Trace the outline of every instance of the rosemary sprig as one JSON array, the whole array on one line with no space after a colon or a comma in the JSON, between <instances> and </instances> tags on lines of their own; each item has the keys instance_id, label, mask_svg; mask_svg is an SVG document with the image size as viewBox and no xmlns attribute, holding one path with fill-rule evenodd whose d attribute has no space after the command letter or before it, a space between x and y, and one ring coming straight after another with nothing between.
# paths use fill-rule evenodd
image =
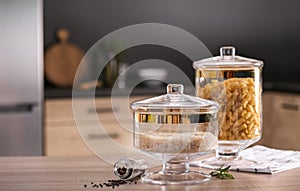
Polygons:
<instances>
[{"instance_id":1,"label":"rosemary sprig","mask_svg":"<svg viewBox=\"0 0 300 191\"><path fill-rule=\"evenodd\" d=\"M210 173L211 176L215 176L216 178L223 179L234 179L234 176L228 172L231 166L230 165L226 167L223 168L223 164L220 168L216 169Z\"/></svg>"}]
</instances>

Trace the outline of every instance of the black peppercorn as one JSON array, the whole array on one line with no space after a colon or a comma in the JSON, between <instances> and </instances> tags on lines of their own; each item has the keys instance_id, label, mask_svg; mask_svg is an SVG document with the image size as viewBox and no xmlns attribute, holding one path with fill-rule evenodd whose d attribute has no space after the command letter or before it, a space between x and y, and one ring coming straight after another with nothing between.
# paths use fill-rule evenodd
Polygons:
<instances>
[{"instance_id":1,"label":"black peppercorn","mask_svg":"<svg viewBox=\"0 0 300 191\"><path fill-rule=\"evenodd\" d=\"M97 183L91 182L91 188L102 188L107 187L105 188L111 187L113 190L115 187L119 187L121 185L132 184L134 184L132 183L137 184L137 181L131 180L124 180L120 179L116 180L110 179L112 180L107 180L107 182L106 182ZM84 184L84 188L86 188L89 186L86 184Z\"/></svg>"}]
</instances>

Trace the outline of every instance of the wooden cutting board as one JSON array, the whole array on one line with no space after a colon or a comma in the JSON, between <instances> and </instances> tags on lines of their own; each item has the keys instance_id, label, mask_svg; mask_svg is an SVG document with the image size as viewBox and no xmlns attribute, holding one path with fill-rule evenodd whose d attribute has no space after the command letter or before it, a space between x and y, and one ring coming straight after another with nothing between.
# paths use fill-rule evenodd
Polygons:
<instances>
[{"instance_id":1,"label":"wooden cutting board","mask_svg":"<svg viewBox=\"0 0 300 191\"><path fill-rule=\"evenodd\" d=\"M69 31L65 29L59 29L56 34L59 42L55 43L46 50L44 64L45 62L45 76L48 81L54 85L61 87L72 87L75 75L78 67L85 53L79 47L72 43L68 42L69 38Z\"/></svg>"}]
</instances>

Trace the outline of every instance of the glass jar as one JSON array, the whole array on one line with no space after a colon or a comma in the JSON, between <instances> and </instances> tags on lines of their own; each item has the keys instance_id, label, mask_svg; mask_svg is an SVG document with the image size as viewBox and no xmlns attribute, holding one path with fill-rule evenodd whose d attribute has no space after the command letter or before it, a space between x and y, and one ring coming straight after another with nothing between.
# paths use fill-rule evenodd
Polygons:
<instances>
[{"instance_id":1,"label":"glass jar","mask_svg":"<svg viewBox=\"0 0 300 191\"><path fill-rule=\"evenodd\" d=\"M167 87L167 94L152 98L131 103L131 109L133 110L134 122L134 147L146 153L151 156L162 160L163 164L163 169L159 172L149 172L142 176L142 181L157 184L189 184L198 183L210 180L210 176L204 173L191 171L189 168L189 161L204 154L209 153L215 150L217 146L218 125L217 112L219 107L216 102L203 99L196 97L183 94L183 85L179 84L169 84Z\"/></svg>"},{"instance_id":2,"label":"glass jar","mask_svg":"<svg viewBox=\"0 0 300 191\"><path fill-rule=\"evenodd\" d=\"M262 93L262 73L263 61L236 56L234 47L229 46L220 48L220 56L215 57L202 60L193 63L196 73L196 78L195 82L196 88L196 96L207 99L217 101L220 105L218 116L219 126L219 133L218 137L219 141L218 148L216 155L217 159L222 160L239 160L239 152L260 139L262 134L262 101L261 97Z\"/></svg>"}]
</instances>

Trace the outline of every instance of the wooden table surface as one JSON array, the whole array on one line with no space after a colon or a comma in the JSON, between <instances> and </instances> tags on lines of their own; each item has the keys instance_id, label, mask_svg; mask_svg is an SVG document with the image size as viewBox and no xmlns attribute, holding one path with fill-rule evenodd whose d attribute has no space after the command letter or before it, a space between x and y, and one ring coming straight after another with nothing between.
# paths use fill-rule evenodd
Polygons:
<instances>
[{"instance_id":1,"label":"wooden table surface","mask_svg":"<svg viewBox=\"0 0 300 191\"><path fill-rule=\"evenodd\" d=\"M104 162L100 159L96 157L0 157L0 191L20 190L24 191L45 190L57 191L58 190L70 191L79 190L122 190L126 191L139 190L155 190L166 191L170 190L187 191L199 190L214 191L222 190L231 191L251 190L262 191L281 191L300 190L300 168L272 175L236 172L232 172L236 178L232 180L222 180L213 178L211 181L201 184L193 185L183 185L161 186L148 184L144 184L139 181L117 187L92 188L91 182L99 184L100 183L106 182L110 179L117 179L112 170L112 165Z\"/></svg>"}]
</instances>

